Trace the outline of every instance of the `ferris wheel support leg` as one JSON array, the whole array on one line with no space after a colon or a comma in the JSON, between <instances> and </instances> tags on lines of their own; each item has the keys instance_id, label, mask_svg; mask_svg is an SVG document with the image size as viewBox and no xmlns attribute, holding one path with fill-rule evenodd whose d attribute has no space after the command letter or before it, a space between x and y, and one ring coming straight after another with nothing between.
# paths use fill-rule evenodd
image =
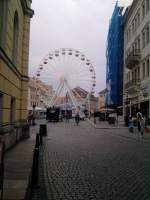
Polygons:
<instances>
[{"instance_id":1,"label":"ferris wheel support leg","mask_svg":"<svg viewBox=\"0 0 150 200\"><path fill-rule=\"evenodd\" d=\"M65 79L65 84L68 89L69 94L71 98L72 102L76 108L78 106L76 101L74 97L70 87L67 81Z\"/></svg>"},{"instance_id":2,"label":"ferris wheel support leg","mask_svg":"<svg viewBox=\"0 0 150 200\"><path fill-rule=\"evenodd\" d=\"M73 90L75 94L79 97L80 101L80 105L84 104L84 101L82 97L74 90Z\"/></svg>"},{"instance_id":3,"label":"ferris wheel support leg","mask_svg":"<svg viewBox=\"0 0 150 200\"><path fill-rule=\"evenodd\" d=\"M54 106L55 101L57 97L60 93L61 89L62 90L63 85L64 84L60 83L57 88L54 95L53 96L51 100L50 105L51 107Z\"/></svg>"}]
</instances>

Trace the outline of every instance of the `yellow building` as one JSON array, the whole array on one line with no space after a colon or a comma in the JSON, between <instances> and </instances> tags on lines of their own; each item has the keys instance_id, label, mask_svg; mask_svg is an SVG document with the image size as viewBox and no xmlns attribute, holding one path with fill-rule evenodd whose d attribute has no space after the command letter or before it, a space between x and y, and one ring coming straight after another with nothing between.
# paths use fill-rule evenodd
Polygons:
<instances>
[{"instance_id":1,"label":"yellow building","mask_svg":"<svg viewBox=\"0 0 150 200\"><path fill-rule=\"evenodd\" d=\"M28 108L29 110L33 108L33 106L36 106L37 109L42 109L50 106L50 102L53 95L53 87L50 85L48 85L41 81L31 77L29 77L28 92Z\"/></svg>"},{"instance_id":2,"label":"yellow building","mask_svg":"<svg viewBox=\"0 0 150 200\"><path fill-rule=\"evenodd\" d=\"M27 126L27 103L28 87L27 89L28 81L28 67L29 45L30 19L34 13L32 9L30 8L32 0L0 0L0 133L4 138L6 142L6 148L12 145L15 141L19 140L26 135L28 131Z\"/></svg>"}]
</instances>

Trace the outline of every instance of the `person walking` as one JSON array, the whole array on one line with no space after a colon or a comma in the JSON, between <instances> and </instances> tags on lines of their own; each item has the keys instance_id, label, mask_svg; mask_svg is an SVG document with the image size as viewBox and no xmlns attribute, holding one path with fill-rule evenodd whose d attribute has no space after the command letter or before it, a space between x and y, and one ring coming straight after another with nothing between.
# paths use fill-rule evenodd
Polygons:
<instances>
[{"instance_id":1,"label":"person walking","mask_svg":"<svg viewBox=\"0 0 150 200\"><path fill-rule=\"evenodd\" d=\"M32 116L32 124L33 126L37 124L35 122L36 116L36 107L37 106L33 105Z\"/></svg>"},{"instance_id":2,"label":"person walking","mask_svg":"<svg viewBox=\"0 0 150 200\"><path fill-rule=\"evenodd\" d=\"M75 121L77 126L78 126L80 119L79 112L77 112L75 116Z\"/></svg>"},{"instance_id":3,"label":"person walking","mask_svg":"<svg viewBox=\"0 0 150 200\"><path fill-rule=\"evenodd\" d=\"M70 111L66 110L66 122L69 123L70 115L69 116L69 112Z\"/></svg>"},{"instance_id":4,"label":"person walking","mask_svg":"<svg viewBox=\"0 0 150 200\"><path fill-rule=\"evenodd\" d=\"M141 117L140 122L140 130L141 136L142 138L144 133L145 127L145 121L144 117Z\"/></svg>"},{"instance_id":5,"label":"person walking","mask_svg":"<svg viewBox=\"0 0 150 200\"><path fill-rule=\"evenodd\" d=\"M129 132L134 133L134 125L132 116L130 116L129 119Z\"/></svg>"},{"instance_id":6,"label":"person walking","mask_svg":"<svg viewBox=\"0 0 150 200\"><path fill-rule=\"evenodd\" d=\"M141 112L137 112L136 117L137 119L138 131L141 132L141 123L140 122L142 117L142 113Z\"/></svg>"}]
</instances>

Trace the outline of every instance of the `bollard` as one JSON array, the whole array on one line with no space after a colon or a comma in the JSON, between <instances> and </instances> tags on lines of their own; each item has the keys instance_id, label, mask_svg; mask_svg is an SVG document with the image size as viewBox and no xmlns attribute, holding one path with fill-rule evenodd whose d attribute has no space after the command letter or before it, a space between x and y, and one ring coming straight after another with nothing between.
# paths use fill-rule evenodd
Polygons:
<instances>
[{"instance_id":1,"label":"bollard","mask_svg":"<svg viewBox=\"0 0 150 200\"><path fill-rule=\"evenodd\" d=\"M40 124L40 134L43 136L47 136L47 125L45 124Z\"/></svg>"},{"instance_id":2,"label":"bollard","mask_svg":"<svg viewBox=\"0 0 150 200\"><path fill-rule=\"evenodd\" d=\"M39 148L35 148L34 150L33 159L32 172L31 179L31 183L30 187L33 189L34 188L38 188L39 186L38 187L39 173L39 169L38 171L39 167Z\"/></svg>"},{"instance_id":3,"label":"bollard","mask_svg":"<svg viewBox=\"0 0 150 200\"><path fill-rule=\"evenodd\" d=\"M39 148L40 144L39 132L38 134L37 132L36 139L35 148Z\"/></svg>"},{"instance_id":4,"label":"bollard","mask_svg":"<svg viewBox=\"0 0 150 200\"><path fill-rule=\"evenodd\" d=\"M39 137L40 141L40 144L42 147L43 143L43 137L40 131Z\"/></svg>"}]
</instances>

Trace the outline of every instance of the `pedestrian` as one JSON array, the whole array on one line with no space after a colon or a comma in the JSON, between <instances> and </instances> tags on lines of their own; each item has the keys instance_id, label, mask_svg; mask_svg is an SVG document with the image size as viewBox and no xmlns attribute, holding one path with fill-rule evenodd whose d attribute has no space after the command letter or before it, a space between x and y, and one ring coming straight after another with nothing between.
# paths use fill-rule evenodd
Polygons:
<instances>
[{"instance_id":1,"label":"pedestrian","mask_svg":"<svg viewBox=\"0 0 150 200\"><path fill-rule=\"evenodd\" d=\"M79 112L77 112L75 116L75 121L77 125L78 126L80 119Z\"/></svg>"},{"instance_id":2,"label":"pedestrian","mask_svg":"<svg viewBox=\"0 0 150 200\"><path fill-rule=\"evenodd\" d=\"M136 117L137 119L138 131L141 132L141 123L140 122L142 117L142 113L141 112L137 112Z\"/></svg>"},{"instance_id":3,"label":"pedestrian","mask_svg":"<svg viewBox=\"0 0 150 200\"><path fill-rule=\"evenodd\" d=\"M28 124L31 125L32 117L32 113L31 109L28 113Z\"/></svg>"},{"instance_id":4,"label":"pedestrian","mask_svg":"<svg viewBox=\"0 0 150 200\"><path fill-rule=\"evenodd\" d=\"M33 126L37 124L35 122L36 116L36 109L35 111L36 106L34 105L33 104L32 117L32 124Z\"/></svg>"},{"instance_id":5,"label":"pedestrian","mask_svg":"<svg viewBox=\"0 0 150 200\"><path fill-rule=\"evenodd\" d=\"M132 116L130 116L129 119L129 132L133 133L134 131L134 124Z\"/></svg>"},{"instance_id":6,"label":"pedestrian","mask_svg":"<svg viewBox=\"0 0 150 200\"><path fill-rule=\"evenodd\" d=\"M69 123L69 117L70 119L69 111L66 110L66 122Z\"/></svg>"},{"instance_id":7,"label":"pedestrian","mask_svg":"<svg viewBox=\"0 0 150 200\"><path fill-rule=\"evenodd\" d=\"M141 117L140 122L140 130L141 136L142 138L144 133L145 127L145 121L144 117Z\"/></svg>"},{"instance_id":8,"label":"pedestrian","mask_svg":"<svg viewBox=\"0 0 150 200\"><path fill-rule=\"evenodd\" d=\"M96 115L97 117L96 113L97 114L95 110L93 114L94 118L94 124L96 124Z\"/></svg>"}]
</instances>

